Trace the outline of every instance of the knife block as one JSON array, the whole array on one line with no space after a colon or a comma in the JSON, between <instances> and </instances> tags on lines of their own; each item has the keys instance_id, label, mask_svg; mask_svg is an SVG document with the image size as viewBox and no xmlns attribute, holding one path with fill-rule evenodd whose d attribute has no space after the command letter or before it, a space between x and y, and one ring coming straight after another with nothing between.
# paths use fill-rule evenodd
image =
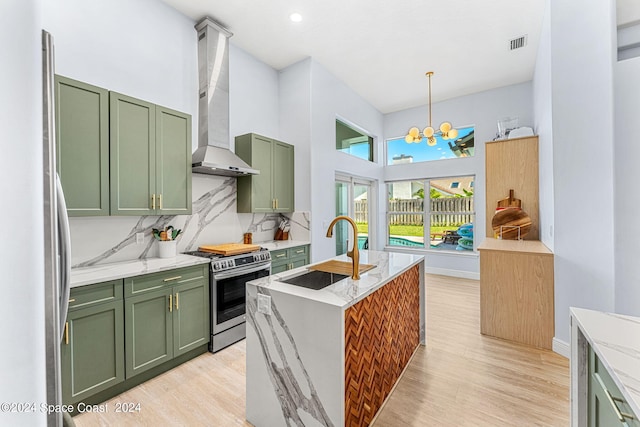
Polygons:
<instances>
[{"instance_id":1,"label":"knife block","mask_svg":"<svg viewBox=\"0 0 640 427\"><path fill-rule=\"evenodd\" d=\"M279 228L278 228L275 234L274 239L275 240L288 240L289 238L289 232L285 232Z\"/></svg>"}]
</instances>

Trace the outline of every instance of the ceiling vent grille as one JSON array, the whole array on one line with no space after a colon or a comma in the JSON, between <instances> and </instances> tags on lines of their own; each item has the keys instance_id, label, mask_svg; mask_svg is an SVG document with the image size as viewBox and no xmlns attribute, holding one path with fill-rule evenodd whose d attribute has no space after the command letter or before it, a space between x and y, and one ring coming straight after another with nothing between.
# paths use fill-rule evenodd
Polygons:
<instances>
[{"instance_id":1,"label":"ceiling vent grille","mask_svg":"<svg viewBox=\"0 0 640 427\"><path fill-rule=\"evenodd\" d=\"M512 51L523 47L526 46L527 42L527 35L523 35L523 36L518 37L509 41L509 50Z\"/></svg>"}]
</instances>

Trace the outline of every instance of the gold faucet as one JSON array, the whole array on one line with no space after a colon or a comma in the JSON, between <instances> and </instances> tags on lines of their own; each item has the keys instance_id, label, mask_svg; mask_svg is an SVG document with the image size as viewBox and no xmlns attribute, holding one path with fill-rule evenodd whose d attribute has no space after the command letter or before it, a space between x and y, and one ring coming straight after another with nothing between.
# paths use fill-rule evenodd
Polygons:
<instances>
[{"instance_id":1,"label":"gold faucet","mask_svg":"<svg viewBox=\"0 0 640 427\"><path fill-rule=\"evenodd\" d=\"M336 223L340 220L344 220L349 222L353 229L354 239L353 248L351 251L347 251L346 255L352 259L352 279L356 280L360 280L359 269L359 253L357 239L358 234L357 225L353 219L347 216L339 216L334 218L329 227L326 234L326 237L331 238L333 234L333 228Z\"/></svg>"}]
</instances>

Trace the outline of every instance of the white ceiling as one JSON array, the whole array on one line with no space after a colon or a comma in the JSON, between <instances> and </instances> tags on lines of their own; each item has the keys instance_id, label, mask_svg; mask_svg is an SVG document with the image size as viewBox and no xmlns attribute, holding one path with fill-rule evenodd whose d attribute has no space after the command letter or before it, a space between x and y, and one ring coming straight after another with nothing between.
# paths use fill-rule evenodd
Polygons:
<instances>
[{"instance_id":1,"label":"white ceiling","mask_svg":"<svg viewBox=\"0 0 640 427\"><path fill-rule=\"evenodd\" d=\"M162 0L196 21L207 14L234 33L231 42L272 67L279 70L308 57L313 58L383 113L387 113L425 104L427 96L426 71L433 70L432 90L434 102L463 95L532 80L545 5L543 0L450 0L446 1L424 0L305 0ZM529 39L526 47L509 52L509 40L527 34ZM293 12L302 13L303 22L292 23L288 16Z\"/></svg>"}]
</instances>

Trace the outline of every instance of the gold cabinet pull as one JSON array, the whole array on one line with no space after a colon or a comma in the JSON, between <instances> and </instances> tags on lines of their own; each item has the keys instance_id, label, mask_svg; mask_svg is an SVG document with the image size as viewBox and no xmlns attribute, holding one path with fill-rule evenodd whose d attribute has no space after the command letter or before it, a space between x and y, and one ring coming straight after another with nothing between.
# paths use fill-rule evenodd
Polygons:
<instances>
[{"instance_id":1,"label":"gold cabinet pull","mask_svg":"<svg viewBox=\"0 0 640 427\"><path fill-rule=\"evenodd\" d=\"M297 254L304 253L304 249L301 249L299 250L296 251Z\"/></svg>"},{"instance_id":2,"label":"gold cabinet pull","mask_svg":"<svg viewBox=\"0 0 640 427\"><path fill-rule=\"evenodd\" d=\"M182 276L176 276L168 278L167 278L162 281L167 282L177 280L182 278Z\"/></svg>"},{"instance_id":3,"label":"gold cabinet pull","mask_svg":"<svg viewBox=\"0 0 640 427\"><path fill-rule=\"evenodd\" d=\"M68 345L69 343L69 321L65 322L65 344Z\"/></svg>"},{"instance_id":4,"label":"gold cabinet pull","mask_svg":"<svg viewBox=\"0 0 640 427\"><path fill-rule=\"evenodd\" d=\"M172 302L172 294L170 294L169 297L169 310L171 313L173 309Z\"/></svg>"},{"instance_id":5,"label":"gold cabinet pull","mask_svg":"<svg viewBox=\"0 0 640 427\"><path fill-rule=\"evenodd\" d=\"M179 310L179 294L180 293L176 292L175 297L175 306L176 310Z\"/></svg>"},{"instance_id":6,"label":"gold cabinet pull","mask_svg":"<svg viewBox=\"0 0 640 427\"><path fill-rule=\"evenodd\" d=\"M278 207L279 201L276 197L275 202L275 206L277 210L279 206Z\"/></svg>"},{"instance_id":7,"label":"gold cabinet pull","mask_svg":"<svg viewBox=\"0 0 640 427\"><path fill-rule=\"evenodd\" d=\"M281 254L276 255L276 258L285 257L286 255L285 253L281 253Z\"/></svg>"},{"instance_id":8,"label":"gold cabinet pull","mask_svg":"<svg viewBox=\"0 0 640 427\"><path fill-rule=\"evenodd\" d=\"M160 194L158 195L159 205L159 209L162 210L162 194Z\"/></svg>"},{"instance_id":9,"label":"gold cabinet pull","mask_svg":"<svg viewBox=\"0 0 640 427\"><path fill-rule=\"evenodd\" d=\"M152 210L155 210L155 194L152 194L151 198L152 200Z\"/></svg>"},{"instance_id":10,"label":"gold cabinet pull","mask_svg":"<svg viewBox=\"0 0 640 427\"><path fill-rule=\"evenodd\" d=\"M74 297L73 299L69 299L68 302L71 303L75 302L76 301Z\"/></svg>"},{"instance_id":11,"label":"gold cabinet pull","mask_svg":"<svg viewBox=\"0 0 640 427\"><path fill-rule=\"evenodd\" d=\"M275 199L272 199L272 209L275 209Z\"/></svg>"}]
</instances>

